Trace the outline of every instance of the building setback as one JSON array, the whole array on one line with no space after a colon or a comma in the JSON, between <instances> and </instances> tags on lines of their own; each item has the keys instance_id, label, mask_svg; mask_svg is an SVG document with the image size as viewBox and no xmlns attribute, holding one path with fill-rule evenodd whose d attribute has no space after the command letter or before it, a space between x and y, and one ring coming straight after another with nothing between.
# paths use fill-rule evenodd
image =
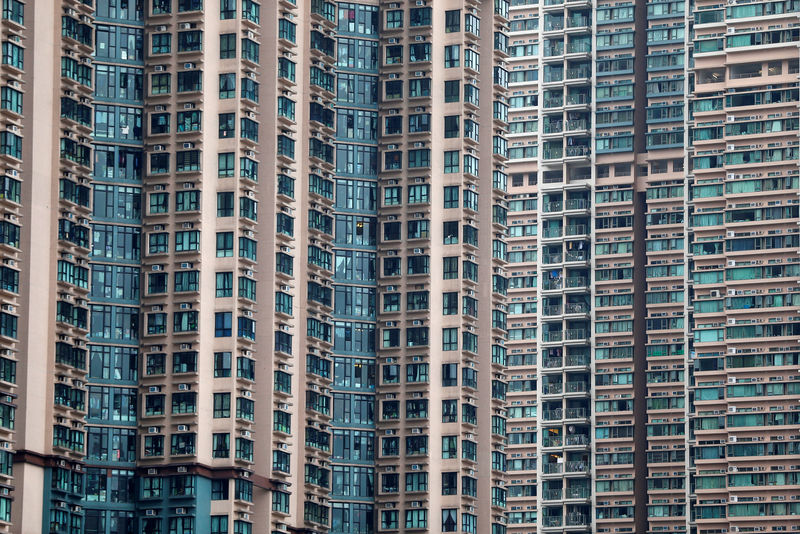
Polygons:
<instances>
[{"instance_id":1,"label":"building setback","mask_svg":"<svg viewBox=\"0 0 800 534\"><path fill-rule=\"evenodd\" d=\"M799 4L792 2L590 2L586 0L363 0L359 2L220 0L1 0L0 114L0 532L85 534L355 534L433 532L470 534L787 532L799 530L800 414L798 255Z\"/></svg>"}]
</instances>

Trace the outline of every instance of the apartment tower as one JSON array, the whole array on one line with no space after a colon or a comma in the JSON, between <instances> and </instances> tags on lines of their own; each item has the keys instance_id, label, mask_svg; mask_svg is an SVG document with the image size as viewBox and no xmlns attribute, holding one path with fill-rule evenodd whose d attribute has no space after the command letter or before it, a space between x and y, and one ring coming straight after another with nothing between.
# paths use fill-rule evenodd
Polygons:
<instances>
[{"instance_id":1,"label":"apartment tower","mask_svg":"<svg viewBox=\"0 0 800 534\"><path fill-rule=\"evenodd\" d=\"M702 534L800 531L800 373L798 266L800 5L792 1L686 1L491 0L274 0L2 0L0 86L0 532L196 534L352 534L433 532L471 534L595 533Z\"/></svg>"}]
</instances>

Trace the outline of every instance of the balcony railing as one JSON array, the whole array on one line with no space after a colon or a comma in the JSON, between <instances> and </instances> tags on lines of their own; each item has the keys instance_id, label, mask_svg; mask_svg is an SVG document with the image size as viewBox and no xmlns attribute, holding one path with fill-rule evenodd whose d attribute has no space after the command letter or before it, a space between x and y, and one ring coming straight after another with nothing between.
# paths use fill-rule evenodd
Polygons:
<instances>
[{"instance_id":1,"label":"balcony railing","mask_svg":"<svg viewBox=\"0 0 800 534\"><path fill-rule=\"evenodd\" d=\"M564 287L568 289L583 288L587 287L587 277L576 276L578 277L566 277L564 280Z\"/></svg>"},{"instance_id":2,"label":"balcony railing","mask_svg":"<svg viewBox=\"0 0 800 534\"><path fill-rule=\"evenodd\" d=\"M559 56L564 54L564 48L563 44L558 46L552 45L544 48L544 56L546 57Z\"/></svg>"},{"instance_id":3,"label":"balcony railing","mask_svg":"<svg viewBox=\"0 0 800 534\"><path fill-rule=\"evenodd\" d=\"M554 410L547 410L543 411L542 415L544 421L554 421L563 419L563 413L562 409L556 409Z\"/></svg>"},{"instance_id":4,"label":"balcony railing","mask_svg":"<svg viewBox=\"0 0 800 534\"><path fill-rule=\"evenodd\" d=\"M578 487L570 488L566 488L564 493L566 499L587 499L591 497L591 493L589 488L585 487Z\"/></svg>"},{"instance_id":5,"label":"balcony railing","mask_svg":"<svg viewBox=\"0 0 800 534\"><path fill-rule=\"evenodd\" d=\"M566 436L566 440L564 444L569 447L573 447L577 445L589 445L589 434L573 434L569 436Z\"/></svg>"},{"instance_id":6,"label":"balcony railing","mask_svg":"<svg viewBox=\"0 0 800 534\"><path fill-rule=\"evenodd\" d=\"M569 314L584 314L589 312L589 305L584 303L566 303L564 306L564 313Z\"/></svg>"},{"instance_id":7,"label":"balcony railing","mask_svg":"<svg viewBox=\"0 0 800 534\"><path fill-rule=\"evenodd\" d=\"M553 238L562 237L564 234L562 227L550 227L544 229L543 234L543 238Z\"/></svg>"},{"instance_id":8,"label":"balcony railing","mask_svg":"<svg viewBox=\"0 0 800 534\"><path fill-rule=\"evenodd\" d=\"M563 472L563 464L559 463L546 463L542 464L542 474L557 474Z\"/></svg>"},{"instance_id":9,"label":"balcony railing","mask_svg":"<svg viewBox=\"0 0 800 534\"><path fill-rule=\"evenodd\" d=\"M548 255L544 255L542 256L542 260L544 264L552 264L561 263L562 261L562 255L560 254L552 254Z\"/></svg>"},{"instance_id":10,"label":"balcony railing","mask_svg":"<svg viewBox=\"0 0 800 534\"><path fill-rule=\"evenodd\" d=\"M588 252L579 250L575 251L567 251L565 257L565 261L588 261Z\"/></svg>"},{"instance_id":11,"label":"balcony railing","mask_svg":"<svg viewBox=\"0 0 800 534\"><path fill-rule=\"evenodd\" d=\"M579 407L577 408L568 408L564 410L564 419L581 419L589 417L589 411L585 408Z\"/></svg>"},{"instance_id":12,"label":"balcony railing","mask_svg":"<svg viewBox=\"0 0 800 534\"><path fill-rule=\"evenodd\" d=\"M563 341L563 331L552 331L550 332L544 332L542 340L545 342L558 342Z\"/></svg>"},{"instance_id":13,"label":"balcony railing","mask_svg":"<svg viewBox=\"0 0 800 534\"><path fill-rule=\"evenodd\" d=\"M584 514L571 513L567 515L566 522L566 526L589 526L589 521L588 516Z\"/></svg>"},{"instance_id":14,"label":"balcony railing","mask_svg":"<svg viewBox=\"0 0 800 534\"><path fill-rule=\"evenodd\" d=\"M566 157L575 157L590 156L590 147L586 146L568 146L566 149Z\"/></svg>"},{"instance_id":15,"label":"balcony railing","mask_svg":"<svg viewBox=\"0 0 800 534\"><path fill-rule=\"evenodd\" d=\"M588 383L585 381L570 381L566 383L566 393L585 393L589 391L588 387Z\"/></svg>"},{"instance_id":16,"label":"balcony railing","mask_svg":"<svg viewBox=\"0 0 800 534\"><path fill-rule=\"evenodd\" d=\"M568 355L566 359L566 366L587 366L591 363L588 354L576 354L574 355Z\"/></svg>"},{"instance_id":17,"label":"balcony railing","mask_svg":"<svg viewBox=\"0 0 800 534\"><path fill-rule=\"evenodd\" d=\"M543 367L547 369L552 369L559 368L563 366L563 362L562 358L547 358L543 360Z\"/></svg>"},{"instance_id":18,"label":"balcony railing","mask_svg":"<svg viewBox=\"0 0 800 534\"><path fill-rule=\"evenodd\" d=\"M542 526L546 528L551 527L561 527L563 524L563 518L560 516L546 516L542 518Z\"/></svg>"},{"instance_id":19,"label":"balcony railing","mask_svg":"<svg viewBox=\"0 0 800 534\"><path fill-rule=\"evenodd\" d=\"M543 438L542 443L542 447L561 447L563 444L563 440L561 436L556 436L554 437L547 437Z\"/></svg>"},{"instance_id":20,"label":"balcony railing","mask_svg":"<svg viewBox=\"0 0 800 534\"><path fill-rule=\"evenodd\" d=\"M570 28L577 28L582 27L591 26L591 19L588 17L583 17L573 16L567 19L567 26Z\"/></svg>"},{"instance_id":21,"label":"balcony railing","mask_svg":"<svg viewBox=\"0 0 800 534\"><path fill-rule=\"evenodd\" d=\"M583 67L584 68L567 68L567 79L572 79L591 78L591 69Z\"/></svg>"},{"instance_id":22,"label":"balcony railing","mask_svg":"<svg viewBox=\"0 0 800 534\"><path fill-rule=\"evenodd\" d=\"M568 43L567 48L568 53L587 53L591 52L591 43L586 43L581 42L579 43Z\"/></svg>"},{"instance_id":23,"label":"balcony railing","mask_svg":"<svg viewBox=\"0 0 800 534\"><path fill-rule=\"evenodd\" d=\"M563 492L561 488L556 489L548 489L543 492L543 500L558 500L562 499Z\"/></svg>"},{"instance_id":24,"label":"balcony railing","mask_svg":"<svg viewBox=\"0 0 800 534\"><path fill-rule=\"evenodd\" d=\"M555 290L562 289L563 285L562 283L562 279L547 279L543 281L543 286L542 286L544 290Z\"/></svg>"},{"instance_id":25,"label":"balcony railing","mask_svg":"<svg viewBox=\"0 0 800 534\"><path fill-rule=\"evenodd\" d=\"M550 306L545 306L543 309L543 314L546 316L552 316L561 315L563 309L561 305L552 305Z\"/></svg>"},{"instance_id":26,"label":"balcony railing","mask_svg":"<svg viewBox=\"0 0 800 534\"><path fill-rule=\"evenodd\" d=\"M563 97L551 97L544 99L544 108L554 108L563 106Z\"/></svg>"},{"instance_id":27,"label":"balcony railing","mask_svg":"<svg viewBox=\"0 0 800 534\"><path fill-rule=\"evenodd\" d=\"M580 93L568 95L567 100L568 105L582 105L590 103L590 96L587 94Z\"/></svg>"},{"instance_id":28,"label":"balcony railing","mask_svg":"<svg viewBox=\"0 0 800 534\"><path fill-rule=\"evenodd\" d=\"M584 199L568 199L565 204L567 210L584 210L589 209L590 205L588 200Z\"/></svg>"},{"instance_id":29,"label":"balcony railing","mask_svg":"<svg viewBox=\"0 0 800 534\"><path fill-rule=\"evenodd\" d=\"M586 340L588 337L587 331L584 329L567 329L565 332L566 335L565 338L568 341L573 341Z\"/></svg>"},{"instance_id":30,"label":"balcony railing","mask_svg":"<svg viewBox=\"0 0 800 534\"><path fill-rule=\"evenodd\" d=\"M580 130L584 130L588 129L588 121L584 119L575 119L567 121L567 130L569 131Z\"/></svg>"},{"instance_id":31,"label":"balcony railing","mask_svg":"<svg viewBox=\"0 0 800 534\"><path fill-rule=\"evenodd\" d=\"M560 201L555 201L547 202L543 203L543 211L546 213L550 213L562 211L564 206L563 202L559 200Z\"/></svg>"},{"instance_id":32,"label":"balcony railing","mask_svg":"<svg viewBox=\"0 0 800 534\"><path fill-rule=\"evenodd\" d=\"M551 384L547 384L543 385L543 394L547 395L558 394L563 393L563 383L553 383Z\"/></svg>"},{"instance_id":33,"label":"balcony railing","mask_svg":"<svg viewBox=\"0 0 800 534\"><path fill-rule=\"evenodd\" d=\"M544 134L550 134L559 133L563 132L563 122L553 122L549 123L545 123L543 130Z\"/></svg>"},{"instance_id":34,"label":"balcony railing","mask_svg":"<svg viewBox=\"0 0 800 534\"><path fill-rule=\"evenodd\" d=\"M565 472L576 473L588 473L589 469L589 463L582 461L567 461L566 463Z\"/></svg>"},{"instance_id":35,"label":"balcony railing","mask_svg":"<svg viewBox=\"0 0 800 534\"><path fill-rule=\"evenodd\" d=\"M582 434L575 434L573 435L567 435L565 438L565 446L582 446L590 444L589 436Z\"/></svg>"}]
</instances>

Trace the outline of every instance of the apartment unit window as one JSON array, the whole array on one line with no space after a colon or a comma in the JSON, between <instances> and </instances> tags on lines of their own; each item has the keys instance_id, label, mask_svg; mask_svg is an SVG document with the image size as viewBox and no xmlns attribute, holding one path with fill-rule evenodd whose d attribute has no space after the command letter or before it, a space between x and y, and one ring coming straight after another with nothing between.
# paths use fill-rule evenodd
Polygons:
<instances>
[{"instance_id":1,"label":"apartment unit window","mask_svg":"<svg viewBox=\"0 0 800 534\"><path fill-rule=\"evenodd\" d=\"M192 31L188 31L178 32L178 52L197 51L202 51L202 31L198 30L194 30Z\"/></svg>"},{"instance_id":2,"label":"apartment unit window","mask_svg":"<svg viewBox=\"0 0 800 534\"><path fill-rule=\"evenodd\" d=\"M256 24L260 24L260 4L252 0L242 0L242 17L244 20L248 20Z\"/></svg>"},{"instance_id":3,"label":"apartment unit window","mask_svg":"<svg viewBox=\"0 0 800 534\"><path fill-rule=\"evenodd\" d=\"M236 59L236 34L230 33L232 34L220 34L220 59Z\"/></svg>"},{"instance_id":4,"label":"apartment unit window","mask_svg":"<svg viewBox=\"0 0 800 534\"><path fill-rule=\"evenodd\" d=\"M227 138L231 138L235 136L235 113L223 113L219 115L219 139Z\"/></svg>"},{"instance_id":5,"label":"apartment unit window","mask_svg":"<svg viewBox=\"0 0 800 534\"><path fill-rule=\"evenodd\" d=\"M226 99L235 98L236 94L236 73L225 73L219 75L219 99Z\"/></svg>"},{"instance_id":6,"label":"apartment unit window","mask_svg":"<svg viewBox=\"0 0 800 534\"><path fill-rule=\"evenodd\" d=\"M449 45L444 47L444 68L455 68L460 66L460 45Z\"/></svg>"},{"instance_id":7,"label":"apartment unit window","mask_svg":"<svg viewBox=\"0 0 800 534\"><path fill-rule=\"evenodd\" d=\"M237 0L220 0L220 19L222 20L235 19L237 11L236 8L236 4ZM227 524L226 526L225 532L227 532Z\"/></svg>"},{"instance_id":8,"label":"apartment unit window","mask_svg":"<svg viewBox=\"0 0 800 534\"><path fill-rule=\"evenodd\" d=\"M200 150L188 150L186 151L180 151L176 152L176 171L181 172L200 171Z\"/></svg>"},{"instance_id":9,"label":"apartment unit window","mask_svg":"<svg viewBox=\"0 0 800 534\"><path fill-rule=\"evenodd\" d=\"M384 99L389 100L402 99L403 95L403 81L399 80L394 80L392 81L386 81L384 85Z\"/></svg>"},{"instance_id":10,"label":"apartment unit window","mask_svg":"<svg viewBox=\"0 0 800 534\"><path fill-rule=\"evenodd\" d=\"M412 8L409 13L410 17L409 18L411 27L420 26L430 26L432 23L432 8L428 7L424 7L422 8Z\"/></svg>"},{"instance_id":11,"label":"apartment unit window","mask_svg":"<svg viewBox=\"0 0 800 534\"><path fill-rule=\"evenodd\" d=\"M178 0L178 12L198 11L203 9L203 0Z\"/></svg>"},{"instance_id":12,"label":"apartment unit window","mask_svg":"<svg viewBox=\"0 0 800 534\"><path fill-rule=\"evenodd\" d=\"M218 178L224 178L233 177L235 174L235 153L232 152L218 153Z\"/></svg>"},{"instance_id":13,"label":"apartment unit window","mask_svg":"<svg viewBox=\"0 0 800 534\"><path fill-rule=\"evenodd\" d=\"M157 74L151 74L151 95L168 94L171 92L171 73L161 73Z\"/></svg>"},{"instance_id":14,"label":"apartment unit window","mask_svg":"<svg viewBox=\"0 0 800 534\"><path fill-rule=\"evenodd\" d=\"M151 55L164 54L169 54L171 50L171 34L166 33L164 34L153 34L151 42Z\"/></svg>"},{"instance_id":15,"label":"apartment unit window","mask_svg":"<svg viewBox=\"0 0 800 534\"><path fill-rule=\"evenodd\" d=\"M445 12L445 32L448 33L459 32L460 30L461 10L450 10Z\"/></svg>"},{"instance_id":16,"label":"apartment unit window","mask_svg":"<svg viewBox=\"0 0 800 534\"><path fill-rule=\"evenodd\" d=\"M256 64L260 63L259 62L259 52L260 48L258 43L246 38L242 38L242 59L250 61Z\"/></svg>"},{"instance_id":17,"label":"apartment unit window","mask_svg":"<svg viewBox=\"0 0 800 534\"><path fill-rule=\"evenodd\" d=\"M233 232L218 232L216 236L216 257L233 257Z\"/></svg>"}]
</instances>

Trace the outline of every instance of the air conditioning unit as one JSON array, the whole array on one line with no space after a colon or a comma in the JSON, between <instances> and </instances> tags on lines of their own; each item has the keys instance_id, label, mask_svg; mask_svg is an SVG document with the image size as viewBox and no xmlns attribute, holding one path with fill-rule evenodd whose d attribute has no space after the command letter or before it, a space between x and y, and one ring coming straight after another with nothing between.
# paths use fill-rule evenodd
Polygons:
<instances>
[{"instance_id":1,"label":"air conditioning unit","mask_svg":"<svg viewBox=\"0 0 800 534\"><path fill-rule=\"evenodd\" d=\"M183 262L180 264L180 268L183 269L187 269L192 267L192 264L187 262Z\"/></svg>"},{"instance_id":2,"label":"air conditioning unit","mask_svg":"<svg viewBox=\"0 0 800 534\"><path fill-rule=\"evenodd\" d=\"M190 385L188 384L183 383L178 385L178 390L181 391L187 391L190 389Z\"/></svg>"},{"instance_id":3,"label":"air conditioning unit","mask_svg":"<svg viewBox=\"0 0 800 534\"><path fill-rule=\"evenodd\" d=\"M161 390L162 389L158 386L150 386L149 388L149 392L152 393L160 392Z\"/></svg>"},{"instance_id":4,"label":"air conditioning unit","mask_svg":"<svg viewBox=\"0 0 800 534\"><path fill-rule=\"evenodd\" d=\"M188 425L178 425L176 429L180 432L188 432L189 428Z\"/></svg>"},{"instance_id":5,"label":"air conditioning unit","mask_svg":"<svg viewBox=\"0 0 800 534\"><path fill-rule=\"evenodd\" d=\"M156 510L152 509L147 509L145 512L146 516L155 516L156 514Z\"/></svg>"},{"instance_id":6,"label":"air conditioning unit","mask_svg":"<svg viewBox=\"0 0 800 534\"><path fill-rule=\"evenodd\" d=\"M152 434L156 434L160 432L160 428L156 426L150 426L152 427L148 427L148 433Z\"/></svg>"},{"instance_id":7,"label":"air conditioning unit","mask_svg":"<svg viewBox=\"0 0 800 534\"><path fill-rule=\"evenodd\" d=\"M155 72L163 72L164 70L164 66L162 65L156 65L154 68Z\"/></svg>"}]
</instances>

